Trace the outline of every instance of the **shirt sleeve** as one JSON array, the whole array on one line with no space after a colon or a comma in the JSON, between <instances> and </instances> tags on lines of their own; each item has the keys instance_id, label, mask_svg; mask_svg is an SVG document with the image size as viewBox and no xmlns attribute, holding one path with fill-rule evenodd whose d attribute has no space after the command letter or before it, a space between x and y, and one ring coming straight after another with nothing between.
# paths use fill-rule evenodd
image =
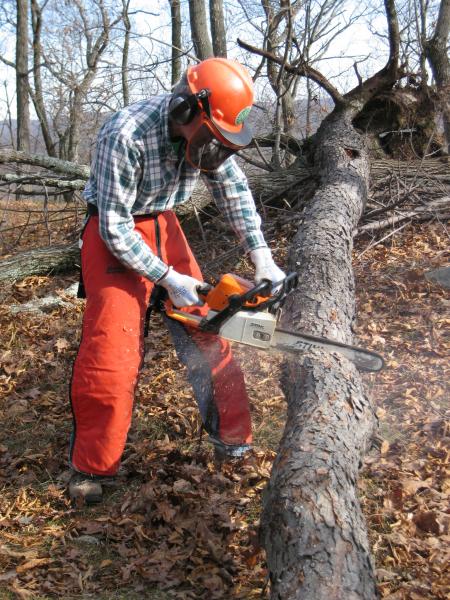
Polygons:
<instances>
[{"instance_id":1,"label":"shirt sleeve","mask_svg":"<svg viewBox=\"0 0 450 600\"><path fill-rule=\"evenodd\" d=\"M233 157L224 162L219 168L211 172L202 173L203 180L210 191L218 208L226 217L246 252L261 247L267 247L261 228L261 219L256 209L253 197L249 188L247 179Z\"/></svg>"},{"instance_id":2,"label":"shirt sleeve","mask_svg":"<svg viewBox=\"0 0 450 600\"><path fill-rule=\"evenodd\" d=\"M141 172L140 153L129 141L119 136L109 134L98 140L94 159L93 172L96 180L97 196L97 205L99 213L99 234L112 254L126 266L153 281L160 279L167 272L167 265L155 255L144 241L139 233L134 230L134 221L131 211L136 198L137 186Z\"/></svg>"}]
</instances>

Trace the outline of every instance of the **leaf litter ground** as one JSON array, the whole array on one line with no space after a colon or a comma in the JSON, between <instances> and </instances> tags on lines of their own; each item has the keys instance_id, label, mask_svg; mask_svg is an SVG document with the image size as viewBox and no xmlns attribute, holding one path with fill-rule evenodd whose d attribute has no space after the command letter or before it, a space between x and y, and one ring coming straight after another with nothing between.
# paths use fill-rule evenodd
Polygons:
<instances>
[{"instance_id":1,"label":"leaf litter ground","mask_svg":"<svg viewBox=\"0 0 450 600\"><path fill-rule=\"evenodd\" d=\"M245 372L252 401L256 452L241 464L219 466L214 463L212 452L201 433L197 410L184 374L158 316L153 318L129 436L120 475L114 486L107 487L105 504L94 508L72 507L64 494L69 474L66 461L71 418L67 395L72 363L77 350L83 303L66 297L67 304L48 313L22 313L12 316L8 306L52 293L60 294L77 276L60 277L29 277L13 287L0 308L1 337L0 412L3 426L0 443L0 599L14 598L179 599L246 599L267 597L265 556L258 544L258 526L262 491L265 487L284 422L284 403L278 383L280 358L242 348L235 350ZM423 271L444 264L448 238L441 224L410 228L387 245L377 246L358 259L363 241L354 253L358 292L358 340L386 356L387 368L381 375L365 377L376 404L380 425L376 448L369 453L360 483L360 493L370 532L382 597L391 600L445 599L449 591L446 569L449 545L448 472L448 361L444 336L450 301L442 288L425 280ZM229 258L225 269L247 274L249 265ZM198 253L205 263L215 257L199 244ZM283 241L278 242L277 255L283 260Z\"/></svg>"}]
</instances>

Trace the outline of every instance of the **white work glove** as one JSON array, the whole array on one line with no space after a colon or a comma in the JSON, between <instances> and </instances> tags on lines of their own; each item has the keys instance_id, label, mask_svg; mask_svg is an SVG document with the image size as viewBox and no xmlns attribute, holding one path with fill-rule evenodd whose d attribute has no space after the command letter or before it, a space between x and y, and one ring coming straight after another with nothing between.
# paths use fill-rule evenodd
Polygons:
<instances>
[{"instance_id":1,"label":"white work glove","mask_svg":"<svg viewBox=\"0 0 450 600\"><path fill-rule=\"evenodd\" d=\"M250 257L255 267L255 283L257 284L266 279L270 281L274 284L281 282L286 276L284 272L277 266L273 260L272 254L269 248L263 247L250 251ZM271 290L274 293L278 292L281 286L277 286Z\"/></svg>"},{"instance_id":2,"label":"white work glove","mask_svg":"<svg viewBox=\"0 0 450 600\"><path fill-rule=\"evenodd\" d=\"M168 271L164 277L158 281L158 285L160 285L166 289L170 299L176 307L180 308L195 305L204 305L198 294L198 289L205 287L205 284L195 278L179 273L170 266Z\"/></svg>"}]
</instances>

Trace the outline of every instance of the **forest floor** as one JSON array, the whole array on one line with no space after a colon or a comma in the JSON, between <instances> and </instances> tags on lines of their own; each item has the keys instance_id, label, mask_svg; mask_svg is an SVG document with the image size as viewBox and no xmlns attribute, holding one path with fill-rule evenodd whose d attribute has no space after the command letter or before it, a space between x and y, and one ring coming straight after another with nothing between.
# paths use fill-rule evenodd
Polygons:
<instances>
[{"instance_id":1,"label":"forest floor","mask_svg":"<svg viewBox=\"0 0 450 600\"><path fill-rule=\"evenodd\" d=\"M93 508L71 506L66 495L68 441L72 424L67 388L79 340L83 301L67 297L66 304L45 313L11 313L11 306L53 293L64 297L63 290L77 279L76 275L26 278L4 293L0 313L0 487L0 600L15 598L94 598L99 600L240 599L268 598L264 553L257 542L262 490L266 485L283 427L285 413L283 397L278 382L281 358L241 348L234 349L245 374L252 403L255 443L254 455L239 464L216 466L210 446L201 435L197 411L190 388L159 317L153 317L129 436L119 479L114 486L108 487L104 504ZM445 353L444 329L449 326L449 296L444 289L424 278L425 271L448 263L448 232L441 223L411 227L361 255L369 240L359 240L355 250L358 314L356 334L360 343L385 355L387 366L381 374L364 376L377 408L379 427L376 447L368 454L360 481L360 496L368 524L381 595L384 600L446 599L450 591L448 563L450 534L448 460L450 432L448 417L448 357ZM202 263L212 260L218 245L213 231L206 232L212 251L199 242L194 244ZM249 264L229 258L220 270L249 274ZM275 252L282 263L286 246L279 235Z\"/></svg>"}]
</instances>

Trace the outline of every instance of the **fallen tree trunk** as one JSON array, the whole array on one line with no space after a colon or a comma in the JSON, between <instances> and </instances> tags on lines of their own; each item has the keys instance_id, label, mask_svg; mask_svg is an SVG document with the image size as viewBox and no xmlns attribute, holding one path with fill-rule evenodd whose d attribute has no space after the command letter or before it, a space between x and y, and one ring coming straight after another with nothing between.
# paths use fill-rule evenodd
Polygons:
<instances>
[{"instance_id":1,"label":"fallen tree trunk","mask_svg":"<svg viewBox=\"0 0 450 600\"><path fill-rule=\"evenodd\" d=\"M364 392L360 374L348 360L317 351L286 361L282 381L288 407L286 426L263 502L262 537L267 556L273 600L316 600L320 598L339 600L370 600L377 597L374 574L366 528L356 491L357 474L374 428L374 409ZM369 163L362 139L354 132L350 116L344 110L328 117L320 127L317 157L321 179L321 183L312 201L303 212L303 222L291 245L289 267L299 273L299 293L291 296L284 310L289 320L289 328L352 343L351 328L355 313L353 273L351 263L352 238L367 196Z\"/></svg>"},{"instance_id":2,"label":"fallen tree trunk","mask_svg":"<svg viewBox=\"0 0 450 600\"><path fill-rule=\"evenodd\" d=\"M78 242L67 245L51 246L18 253L18 254L5 258L0 261L0 282L7 282L12 283L28 276L54 273L67 271L73 269L79 262L79 253Z\"/></svg>"}]
</instances>

